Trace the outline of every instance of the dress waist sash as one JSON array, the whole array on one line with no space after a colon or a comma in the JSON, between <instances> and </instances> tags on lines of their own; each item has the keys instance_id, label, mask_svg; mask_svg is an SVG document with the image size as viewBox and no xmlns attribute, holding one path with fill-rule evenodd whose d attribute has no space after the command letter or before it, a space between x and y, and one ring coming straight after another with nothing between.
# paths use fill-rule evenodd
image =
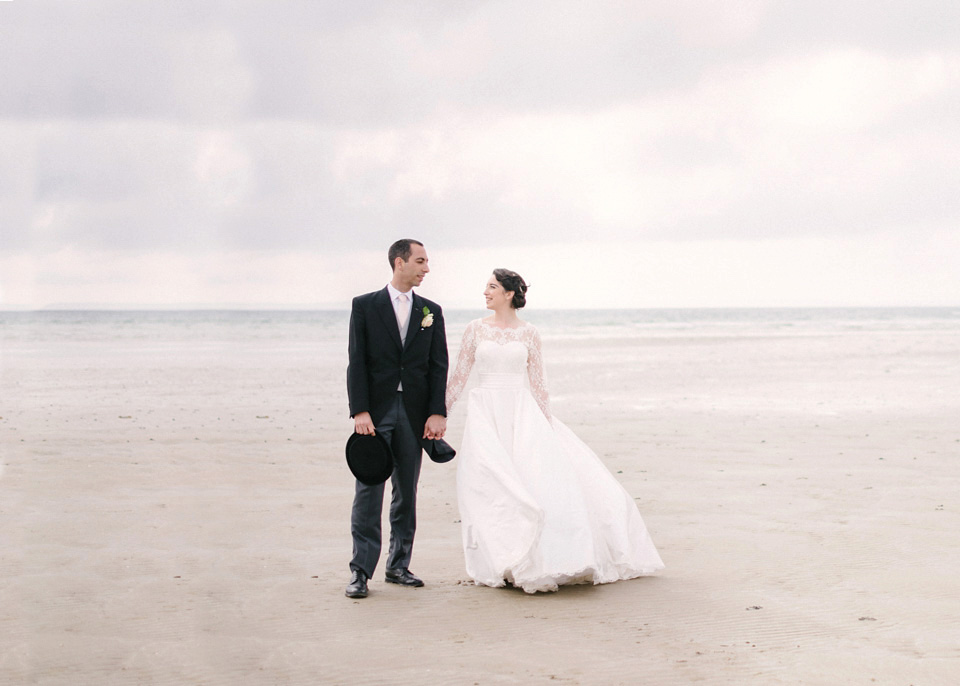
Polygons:
<instances>
[{"instance_id":1,"label":"dress waist sash","mask_svg":"<svg viewBox=\"0 0 960 686\"><path fill-rule=\"evenodd\" d=\"M518 389L524 387L524 379L523 374L515 373L497 373L490 372L479 374L479 383L481 388L502 389Z\"/></svg>"}]
</instances>

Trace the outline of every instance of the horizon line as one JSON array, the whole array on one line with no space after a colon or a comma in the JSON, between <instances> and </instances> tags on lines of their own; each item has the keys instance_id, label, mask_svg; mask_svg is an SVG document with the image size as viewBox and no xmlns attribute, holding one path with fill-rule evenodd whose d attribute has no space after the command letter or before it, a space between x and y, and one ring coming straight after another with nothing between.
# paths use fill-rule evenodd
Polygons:
<instances>
[{"instance_id":1,"label":"horizon line","mask_svg":"<svg viewBox=\"0 0 960 686\"><path fill-rule=\"evenodd\" d=\"M336 307L317 305L244 305L240 304L160 305L128 304L119 305L101 304L85 305L66 303L36 307L32 306L0 305L0 313L33 312L162 312L255 312L278 311L303 312L349 312L351 307ZM564 312L573 311L631 311L654 310L772 310L776 309L829 310L854 309L868 310L873 309L947 309L960 308L960 303L951 305L911 304L898 304L870 305L854 304L832 305L677 305L610 307L538 307L531 310ZM481 307L460 307L453 306L444 308L448 311L464 311L486 309Z\"/></svg>"}]
</instances>

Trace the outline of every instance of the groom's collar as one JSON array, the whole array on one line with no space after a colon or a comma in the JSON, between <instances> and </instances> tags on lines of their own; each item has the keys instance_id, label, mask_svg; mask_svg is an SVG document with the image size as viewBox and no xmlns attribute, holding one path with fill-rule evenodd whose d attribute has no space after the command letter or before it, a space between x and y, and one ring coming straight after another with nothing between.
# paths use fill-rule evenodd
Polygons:
<instances>
[{"instance_id":1,"label":"groom's collar","mask_svg":"<svg viewBox=\"0 0 960 686\"><path fill-rule=\"evenodd\" d=\"M395 288L392 283L388 283L386 287L390 298L391 302L395 301L396 299L402 292ZM410 298L411 302L413 301L414 293L412 289L405 294Z\"/></svg>"}]
</instances>

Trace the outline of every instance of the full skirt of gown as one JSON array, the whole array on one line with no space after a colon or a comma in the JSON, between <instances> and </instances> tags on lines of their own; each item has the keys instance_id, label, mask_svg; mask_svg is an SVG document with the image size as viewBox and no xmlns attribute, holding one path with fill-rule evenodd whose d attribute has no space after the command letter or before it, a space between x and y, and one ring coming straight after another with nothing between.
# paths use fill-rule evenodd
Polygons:
<instances>
[{"instance_id":1,"label":"full skirt of gown","mask_svg":"<svg viewBox=\"0 0 960 686\"><path fill-rule=\"evenodd\" d=\"M548 418L518 374L490 375L467 394L467 419L458 458L457 487L466 570L475 583L497 587L509 582L529 593L557 590L559 585L578 583L600 584L650 574L664 567L634 501L594 452L557 418Z\"/></svg>"}]
</instances>

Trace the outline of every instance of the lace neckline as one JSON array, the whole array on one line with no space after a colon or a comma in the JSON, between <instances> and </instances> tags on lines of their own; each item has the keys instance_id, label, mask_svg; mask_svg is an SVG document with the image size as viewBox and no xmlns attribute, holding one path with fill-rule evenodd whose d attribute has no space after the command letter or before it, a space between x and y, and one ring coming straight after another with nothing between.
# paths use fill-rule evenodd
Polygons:
<instances>
[{"instance_id":1,"label":"lace neckline","mask_svg":"<svg viewBox=\"0 0 960 686\"><path fill-rule=\"evenodd\" d=\"M529 323L525 321L521 321L520 325L515 327L503 327L497 326L490 322L485 319L480 319L478 320L481 324L486 326L497 331L515 331L520 330L529 326Z\"/></svg>"}]
</instances>

